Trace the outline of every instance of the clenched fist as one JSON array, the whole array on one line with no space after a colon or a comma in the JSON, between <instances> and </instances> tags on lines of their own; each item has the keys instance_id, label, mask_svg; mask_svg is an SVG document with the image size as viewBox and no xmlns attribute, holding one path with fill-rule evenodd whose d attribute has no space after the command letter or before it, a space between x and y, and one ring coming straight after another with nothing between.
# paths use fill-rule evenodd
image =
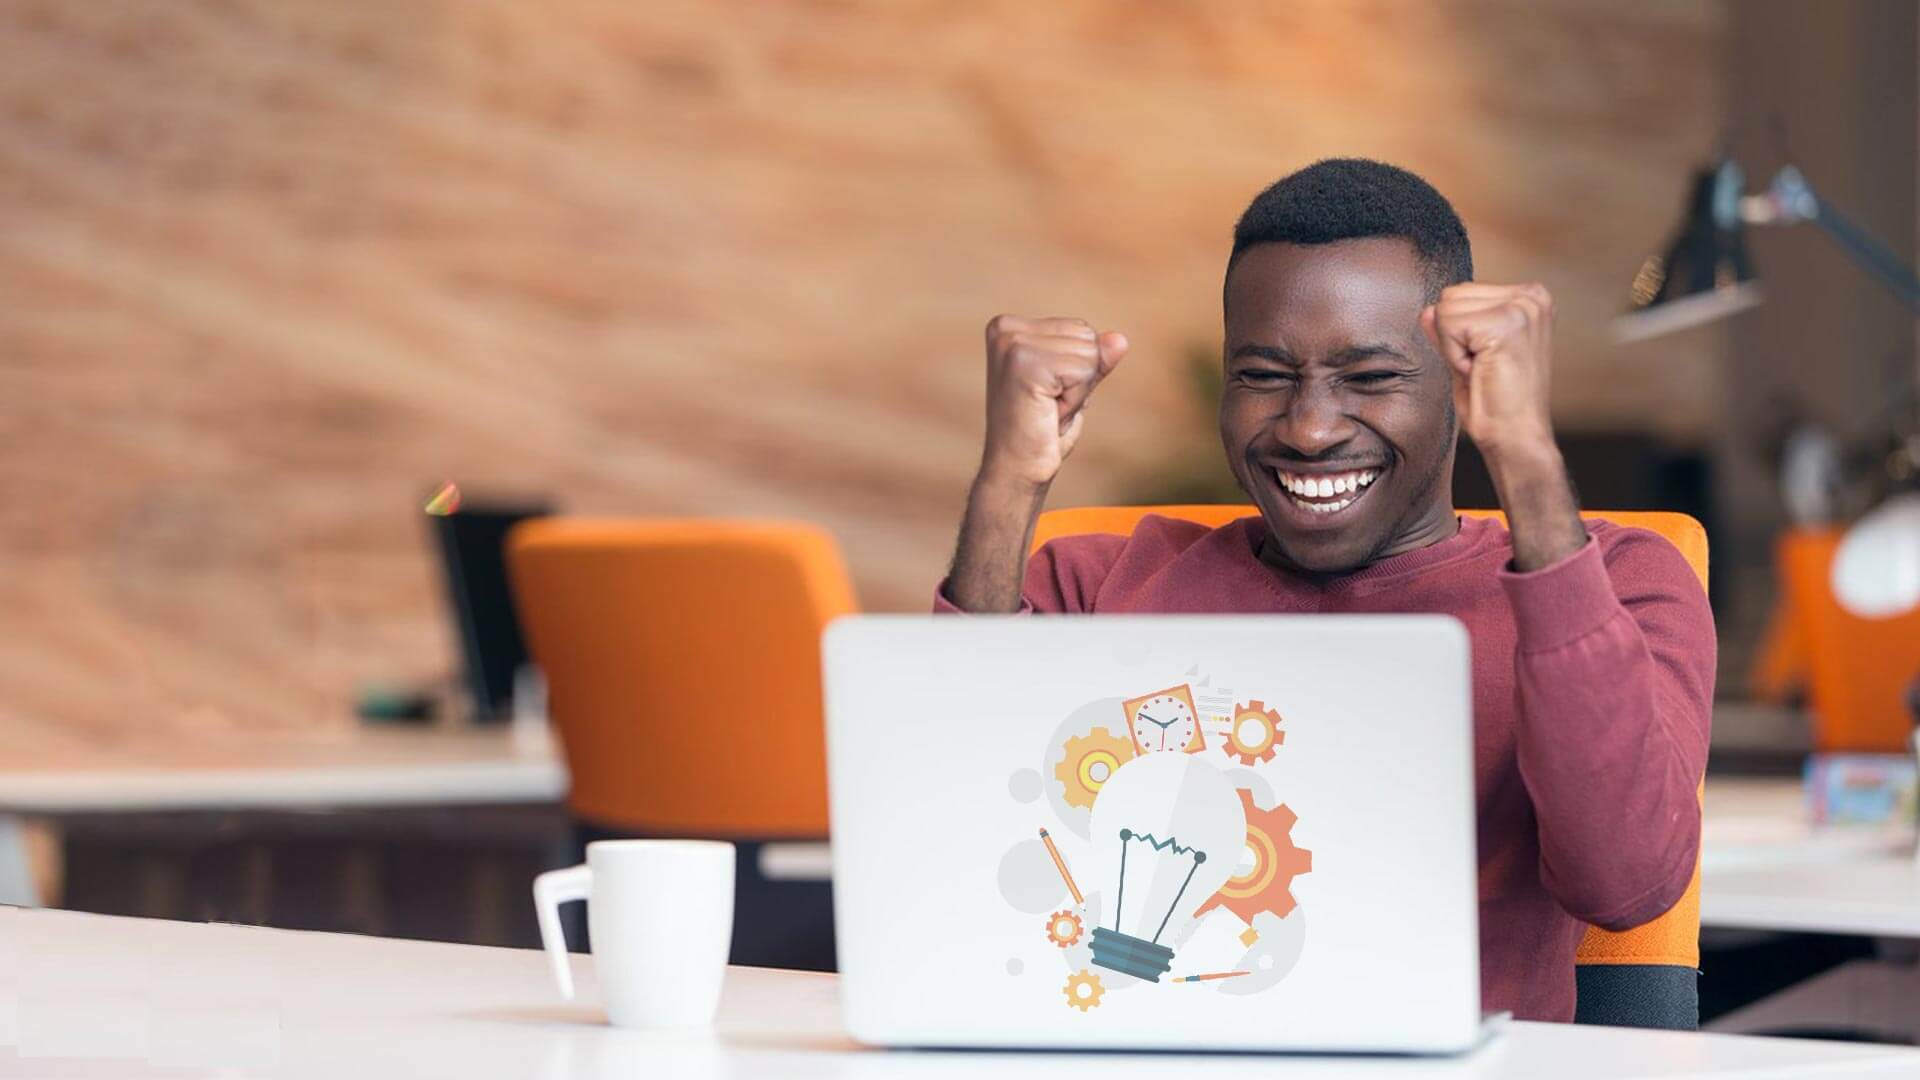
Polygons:
<instances>
[{"instance_id":1,"label":"clenched fist","mask_svg":"<svg viewBox=\"0 0 1920 1080\"><path fill-rule=\"evenodd\" d=\"M1497 458L1541 451L1553 446L1549 401L1551 358L1552 300L1546 288L1537 284L1510 286L1466 282L1448 287L1421 314L1421 325L1452 370L1454 399L1460 425L1493 466Z\"/></svg>"},{"instance_id":2,"label":"clenched fist","mask_svg":"<svg viewBox=\"0 0 1920 1080\"><path fill-rule=\"evenodd\" d=\"M1040 492L1050 485L1083 431L1087 399L1102 380L1116 368L1128 351L1127 337L1117 332L1098 333L1088 322L1075 318L1034 318L1002 314L986 325L987 381L987 424L980 479L987 484Z\"/></svg>"},{"instance_id":3,"label":"clenched fist","mask_svg":"<svg viewBox=\"0 0 1920 1080\"><path fill-rule=\"evenodd\" d=\"M1549 402L1551 363L1552 300L1545 287L1537 284L1502 286L1468 282L1451 286L1421 313L1421 325L1452 370L1454 404L1461 426L1480 451L1510 525L1516 570L1537 570L1572 555L1588 540L1552 429Z\"/></svg>"}]
</instances>

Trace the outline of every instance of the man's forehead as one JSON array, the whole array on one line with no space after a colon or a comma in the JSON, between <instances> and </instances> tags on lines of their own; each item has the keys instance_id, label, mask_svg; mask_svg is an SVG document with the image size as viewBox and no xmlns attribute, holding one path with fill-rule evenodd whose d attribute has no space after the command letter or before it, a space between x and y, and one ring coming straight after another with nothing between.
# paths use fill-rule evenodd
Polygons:
<instances>
[{"instance_id":1,"label":"man's forehead","mask_svg":"<svg viewBox=\"0 0 1920 1080\"><path fill-rule=\"evenodd\" d=\"M1425 271L1410 242L1397 238L1365 238L1320 245L1260 244L1244 251L1230 273L1226 293L1226 328L1229 341L1289 342L1299 349L1335 347L1361 340L1404 339L1417 329L1418 314L1426 304L1427 282Z\"/></svg>"}]
</instances>

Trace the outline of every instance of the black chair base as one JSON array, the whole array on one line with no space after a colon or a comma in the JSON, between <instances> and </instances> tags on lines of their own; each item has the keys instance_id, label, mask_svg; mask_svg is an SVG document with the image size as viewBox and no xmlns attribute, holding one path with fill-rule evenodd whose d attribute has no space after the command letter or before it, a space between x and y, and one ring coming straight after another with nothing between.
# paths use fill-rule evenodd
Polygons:
<instances>
[{"instance_id":1,"label":"black chair base","mask_svg":"<svg viewBox=\"0 0 1920 1080\"><path fill-rule=\"evenodd\" d=\"M1586 1024L1683 1030L1699 1029L1699 970L1678 965L1590 964L1576 966L1577 998L1575 1023Z\"/></svg>"}]
</instances>

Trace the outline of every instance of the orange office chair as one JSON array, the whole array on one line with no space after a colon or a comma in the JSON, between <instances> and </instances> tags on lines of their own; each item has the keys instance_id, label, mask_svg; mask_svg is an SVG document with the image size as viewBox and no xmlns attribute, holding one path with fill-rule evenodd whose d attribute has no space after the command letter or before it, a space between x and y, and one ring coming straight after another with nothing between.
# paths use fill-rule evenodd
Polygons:
<instances>
[{"instance_id":1,"label":"orange office chair","mask_svg":"<svg viewBox=\"0 0 1920 1080\"><path fill-rule=\"evenodd\" d=\"M1914 726L1907 700L1908 687L1920 669L1920 612L1872 619L1855 616L1839 604L1830 583L1832 564L1845 532L1836 528L1806 527L1785 530L1774 543L1778 606L1752 680L1756 696L1766 700L1788 700L1794 689L1803 687L1812 713L1815 749L1825 752L1904 752Z\"/></svg>"},{"instance_id":2,"label":"orange office chair","mask_svg":"<svg viewBox=\"0 0 1920 1080\"><path fill-rule=\"evenodd\" d=\"M523 522L508 535L508 561L516 602L531 655L546 674L551 714L572 779L567 801L582 841L619 836L694 836L733 840L739 847L733 962L830 970L833 963L830 892L826 883L762 879L757 855L762 842L780 839L826 839L828 824L819 640L826 622L857 605L835 541L823 531L801 524L707 520L635 520L552 517Z\"/></svg>"},{"instance_id":3,"label":"orange office chair","mask_svg":"<svg viewBox=\"0 0 1920 1080\"><path fill-rule=\"evenodd\" d=\"M1577 952L1578 1000L1576 1022L1610 1025L1693 1029L1698 1027L1698 1000L1700 872L1698 865L1683 897L1668 912L1637 928L1616 933L1590 926ZM1169 505L1067 508L1043 513L1035 530L1034 549L1059 536L1092 533L1129 535L1143 516L1156 514L1216 527L1259 512L1251 505ZM1704 591L1708 577L1708 541L1702 525L1689 515L1667 512L1591 512L1583 517L1656 532L1674 544L1698 575ZM1466 510L1463 515L1505 521L1500 511Z\"/></svg>"}]
</instances>

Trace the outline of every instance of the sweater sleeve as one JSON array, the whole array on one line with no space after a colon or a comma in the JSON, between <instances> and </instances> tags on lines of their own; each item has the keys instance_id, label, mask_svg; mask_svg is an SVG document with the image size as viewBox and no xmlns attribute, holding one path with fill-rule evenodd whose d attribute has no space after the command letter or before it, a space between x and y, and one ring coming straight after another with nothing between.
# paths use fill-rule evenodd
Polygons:
<instances>
[{"instance_id":1,"label":"sweater sleeve","mask_svg":"<svg viewBox=\"0 0 1920 1080\"><path fill-rule=\"evenodd\" d=\"M1089 614L1095 610L1096 594L1128 541L1126 537L1103 534L1086 534L1061 537L1045 544L1029 558L1023 583L1020 614L1042 613ZM943 580L936 590L933 609L936 614L967 614L949 600L947 583Z\"/></svg>"},{"instance_id":2,"label":"sweater sleeve","mask_svg":"<svg viewBox=\"0 0 1920 1080\"><path fill-rule=\"evenodd\" d=\"M1566 911L1582 920L1614 931L1644 924L1669 909L1685 892L1697 863L1701 825L1698 789L1705 766L1716 663L1716 642L1711 613L1698 579L1678 551L1654 533L1624 529L1605 548L1596 538L1570 557L1534 572L1502 571L1502 584L1514 612L1518 637L1516 657L1520 718L1516 746L1520 773L1536 812L1543 884Z\"/></svg>"}]
</instances>

